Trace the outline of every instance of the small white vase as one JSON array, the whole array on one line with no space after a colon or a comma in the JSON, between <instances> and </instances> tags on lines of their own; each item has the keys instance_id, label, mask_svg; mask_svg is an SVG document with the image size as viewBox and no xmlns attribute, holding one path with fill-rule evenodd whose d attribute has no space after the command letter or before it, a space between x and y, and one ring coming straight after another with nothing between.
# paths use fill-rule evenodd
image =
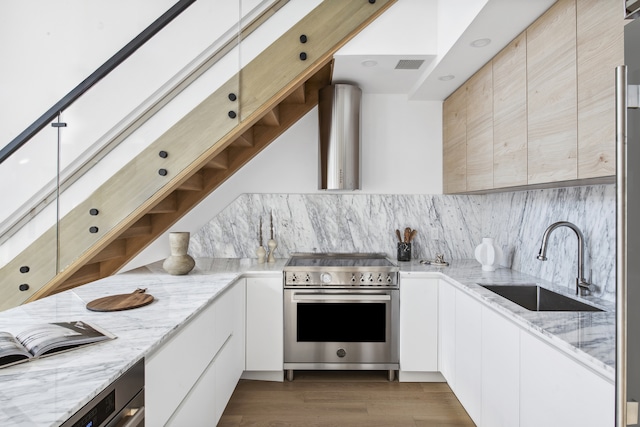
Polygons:
<instances>
[{"instance_id":1,"label":"small white vase","mask_svg":"<svg viewBox=\"0 0 640 427\"><path fill-rule=\"evenodd\" d=\"M268 260L267 258L268 263L274 263L275 261L274 253L277 246L277 242L273 239L270 239L267 243L269 249Z\"/></svg>"},{"instance_id":2,"label":"small white vase","mask_svg":"<svg viewBox=\"0 0 640 427\"><path fill-rule=\"evenodd\" d=\"M503 255L502 250L499 246L495 244L493 238L483 238L481 244L476 247L475 252L475 258L482 266L482 271L495 271L500 264Z\"/></svg>"},{"instance_id":3,"label":"small white vase","mask_svg":"<svg viewBox=\"0 0 640 427\"><path fill-rule=\"evenodd\" d=\"M195 267L195 261L191 256L187 254L189 242L190 234L189 232L170 232L169 236L171 256L165 259L163 263L163 269L168 273L172 275L184 275L190 272Z\"/></svg>"},{"instance_id":4,"label":"small white vase","mask_svg":"<svg viewBox=\"0 0 640 427\"><path fill-rule=\"evenodd\" d=\"M266 248L265 250L264 246L259 246L256 251L257 256L258 260L257 262L260 264L261 264L265 263L266 253Z\"/></svg>"}]
</instances>

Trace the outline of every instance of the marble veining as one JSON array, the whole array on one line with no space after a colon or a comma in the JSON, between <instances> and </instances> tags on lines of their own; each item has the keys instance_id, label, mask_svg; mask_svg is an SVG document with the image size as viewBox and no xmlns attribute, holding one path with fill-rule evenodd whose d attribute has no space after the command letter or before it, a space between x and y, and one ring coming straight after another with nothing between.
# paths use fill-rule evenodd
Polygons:
<instances>
[{"instance_id":1,"label":"marble veining","mask_svg":"<svg viewBox=\"0 0 640 427\"><path fill-rule=\"evenodd\" d=\"M401 272L412 274L435 272L442 274L445 280L494 308L527 330L534 332L565 352L588 365L597 367L599 371L612 380L615 374L615 306L612 302L592 296L585 298L586 302L605 310L604 312L540 312L530 311L484 288L478 284L525 284L536 283L546 288L571 297L572 293L567 291L566 287L557 285L551 282L506 268L500 268L493 272L482 271L480 266L473 260L454 260L449 267L422 266L418 261L401 264Z\"/></svg>"},{"instance_id":2,"label":"marble veining","mask_svg":"<svg viewBox=\"0 0 640 427\"><path fill-rule=\"evenodd\" d=\"M484 237L493 237L506 254L503 266L560 284L570 289L574 287L577 268L577 240L570 229L557 229L551 237L547 262L536 260L544 229L556 221L571 221L581 229L586 239L586 279L596 285L594 295L611 301L615 300L615 187L611 185L592 186L510 192L485 195L390 195L329 193L325 194L243 194L191 237L190 252L194 257L256 258L259 217L263 219L263 238L269 239L269 214L273 212L275 237L278 242L276 258L286 258L293 252L379 252L395 259L397 247L394 230L410 227L419 231L412 248L413 257L419 259L433 259L437 253L443 253L447 260L473 258L475 248Z\"/></svg>"},{"instance_id":3,"label":"marble veining","mask_svg":"<svg viewBox=\"0 0 640 427\"><path fill-rule=\"evenodd\" d=\"M31 362L0 369L0 425L39 427L37 426L58 426L141 358L147 356L169 339L174 332L205 308L223 291L243 274L280 278L285 260L281 258L273 264L258 265L255 259L220 259L198 258L195 269L187 276L172 276L164 272L161 261L126 273L110 277L21 306L0 313L0 330L16 333L31 324L80 319L97 324L115 334L117 339ZM400 263L401 274L424 274L442 278L468 294L485 302L527 330L541 337L613 382L615 361L615 317L613 312L597 313L542 313L530 312L480 287L476 283L530 283L534 281L551 288L555 285L523 273L503 268L485 273L474 260L456 260L448 267L425 266L415 261ZM85 307L87 302L106 295L131 292L140 286L157 299L151 304L134 310L108 313L89 312ZM592 302L612 311L613 304L591 297Z\"/></svg>"},{"instance_id":4,"label":"marble veining","mask_svg":"<svg viewBox=\"0 0 640 427\"><path fill-rule=\"evenodd\" d=\"M551 236L547 253L548 261L543 262L536 259L545 229L556 221L569 221L579 227L585 236L585 275L588 281L596 285L595 295L611 301L615 301L615 255L616 251L615 204L615 185L610 185L591 186L492 194L484 197L483 204L483 234L494 237L508 256L504 265L515 270L561 284L570 289L575 289L575 279L577 275L577 239L574 232L565 227L556 229Z\"/></svg>"},{"instance_id":5,"label":"marble veining","mask_svg":"<svg viewBox=\"0 0 640 427\"><path fill-rule=\"evenodd\" d=\"M269 238L269 214L273 212L275 237L278 243L276 258L288 258L291 253L300 252L379 252L395 259L398 241L393 230L410 227L419 231L413 243L413 257L418 258L433 258L436 253L444 253L446 259L464 259L472 257L474 248L481 240L482 232L481 196L384 195L349 194L243 194L191 237L190 250L193 257L207 257L254 258L258 242L259 217L263 219L263 236L265 240Z\"/></svg>"}]
</instances>

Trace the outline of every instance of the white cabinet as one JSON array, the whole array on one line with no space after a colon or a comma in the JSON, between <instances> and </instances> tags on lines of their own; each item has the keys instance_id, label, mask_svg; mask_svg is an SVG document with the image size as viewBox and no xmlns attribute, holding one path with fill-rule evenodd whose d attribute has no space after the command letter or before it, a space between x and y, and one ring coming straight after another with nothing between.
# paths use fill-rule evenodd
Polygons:
<instances>
[{"instance_id":1,"label":"white cabinet","mask_svg":"<svg viewBox=\"0 0 640 427\"><path fill-rule=\"evenodd\" d=\"M401 276L400 281L400 379L402 380L403 371L408 372L436 372L438 368L438 279L426 278L414 278Z\"/></svg>"},{"instance_id":2,"label":"white cabinet","mask_svg":"<svg viewBox=\"0 0 640 427\"><path fill-rule=\"evenodd\" d=\"M444 377L451 388L455 388L456 381L455 368L455 340L456 336L455 321L455 297L456 289L451 285L441 280L439 282L438 305L439 318L438 333L438 364L439 370Z\"/></svg>"},{"instance_id":3,"label":"white cabinet","mask_svg":"<svg viewBox=\"0 0 640 427\"><path fill-rule=\"evenodd\" d=\"M520 427L557 427L566 426L597 427L614 425L615 395L614 385L546 343L526 332L522 331L520 341L521 368L520 401Z\"/></svg>"},{"instance_id":4,"label":"white cabinet","mask_svg":"<svg viewBox=\"0 0 640 427\"><path fill-rule=\"evenodd\" d=\"M455 372L456 378L455 385L452 389L474 422L478 425L481 418L481 394L482 386L481 379L481 352L482 344L481 335L482 331L481 314L481 303L460 290L455 293Z\"/></svg>"},{"instance_id":5,"label":"white cabinet","mask_svg":"<svg viewBox=\"0 0 640 427\"><path fill-rule=\"evenodd\" d=\"M283 366L283 286L281 278L247 278L246 310L246 371L271 371L275 373L275 378L282 380Z\"/></svg>"},{"instance_id":6,"label":"white cabinet","mask_svg":"<svg viewBox=\"0 0 640 427\"><path fill-rule=\"evenodd\" d=\"M520 336L520 328L490 308L482 306L482 350L481 354L482 366L481 372L482 382L481 404L482 408L481 426L494 427L513 427L519 425L519 414Z\"/></svg>"},{"instance_id":7,"label":"white cabinet","mask_svg":"<svg viewBox=\"0 0 640 427\"><path fill-rule=\"evenodd\" d=\"M240 377L244 364L244 345L245 287L243 278L232 285L210 305L201 312L145 360L145 391L146 421L147 425L194 425L216 425Z\"/></svg>"}]
</instances>

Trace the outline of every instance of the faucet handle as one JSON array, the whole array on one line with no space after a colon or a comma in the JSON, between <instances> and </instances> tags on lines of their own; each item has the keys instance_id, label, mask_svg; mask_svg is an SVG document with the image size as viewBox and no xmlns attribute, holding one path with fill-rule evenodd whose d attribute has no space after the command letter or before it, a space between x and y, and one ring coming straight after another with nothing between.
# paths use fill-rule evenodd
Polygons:
<instances>
[{"instance_id":1,"label":"faucet handle","mask_svg":"<svg viewBox=\"0 0 640 427\"><path fill-rule=\"evenodd\" d=\"M581 296L587 296L591 295L591 289L592 285L584 280L585 279L577 278L576 281L577 286L576 287L577 293Z\"/></svg>"}]
</instances>

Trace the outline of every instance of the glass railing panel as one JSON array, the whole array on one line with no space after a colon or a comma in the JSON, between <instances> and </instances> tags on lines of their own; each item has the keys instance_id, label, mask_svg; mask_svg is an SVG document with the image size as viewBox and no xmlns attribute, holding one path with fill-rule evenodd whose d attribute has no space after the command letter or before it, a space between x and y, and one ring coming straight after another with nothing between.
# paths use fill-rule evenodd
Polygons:
<instances>
[{"instance_id":1,"label":"glass railing panel","mask_svg":"<svg viewBox=\"0 0 640 427\"><path fill-rule=\"evenodd\" d=\"M50 125L45 127L32 138L29 143L22 147L4 162L0 164L0 175L4 184L0 187L0 198L4 201L0 205L0 227L9 231L0 237L0 243L4 243L11 234L21 226L30 223L28 235L32 235L39 230L43 231L55 224L55 218L46 214L46 220L39 226L32 223L34 216L32 206L44 206L52 203L55 209L58 162L58 130L62 132L64 128L55 128ZM15 250L8 251L0 247L3 253L2 264L6 263L6 256L14 254ZM24 243L12 245L17 248L24 246Z\"/></svg>"},{"instance_id":2,"label":"glass railing panel","mask_svg":"<svg viewBox=\"0 0 640 427\"><path fill-rule=\"evenodd\" d=\"M57 192L55 191L58 153L58 129L47 126L34 137L31 143L15 152L11 158L0 165L0 175L2 182L3 201L0 205L2 221L14 224L13 230L0 237L0 275L2 279L0 286L0 311L20 304L28 299L57 274L58 236L57 224L58 214ZM45 205L44 209L34 218L30 210L15 211L29 199L34 204ZM39 188L50 185L53 189L46 201Z\"/></svg>"},{"instance_id":3,"label":"glass railing panel","mask_svg":"<svg viewBox=\"0 0 640 427\"><path fill-rule=\"evenodd\" d=\"M195 69L189 63L199 56L205 57L229 43L236 43L239 36L240 0L223 1L199 0L101 82L64 112L68 124L61 147L62 191L60 198L60 269L64 270L94 244L103 245L110 231L151 199L166 185L171 183L199 156L194 139L207 139L198 136L194 125L176 132L173 128L224 84L224 109L207 110L201 120L203 124L222 120L226 128L231 129L237 125L240 118L231 114L239 104L226 99L228 93L238 93L239 55L237 49L228 49L210 69L191 81L190 75ZM153 106L167 90L184 80L183 89L159 109ZM105 150L99 161L91 160L86 168L81 169L76 180L69 185L70 171L101 150ZM123 132L127 135L116 146L105 149L102 143ZM143 115L142 124L130 131L129 122ZM86 150L87 141L96 141L94 149ZM159 151L168 151L168 158L159 158ZM89 216L90 209L98 209L99 215ZM118 256L119 248L108 256ZM152 108L152 113L144 114L147 108ZM90 267L85 267L86 273L91 274ZM167 133L176 137L167 139Z\"/></svg>"}]
</instances>

